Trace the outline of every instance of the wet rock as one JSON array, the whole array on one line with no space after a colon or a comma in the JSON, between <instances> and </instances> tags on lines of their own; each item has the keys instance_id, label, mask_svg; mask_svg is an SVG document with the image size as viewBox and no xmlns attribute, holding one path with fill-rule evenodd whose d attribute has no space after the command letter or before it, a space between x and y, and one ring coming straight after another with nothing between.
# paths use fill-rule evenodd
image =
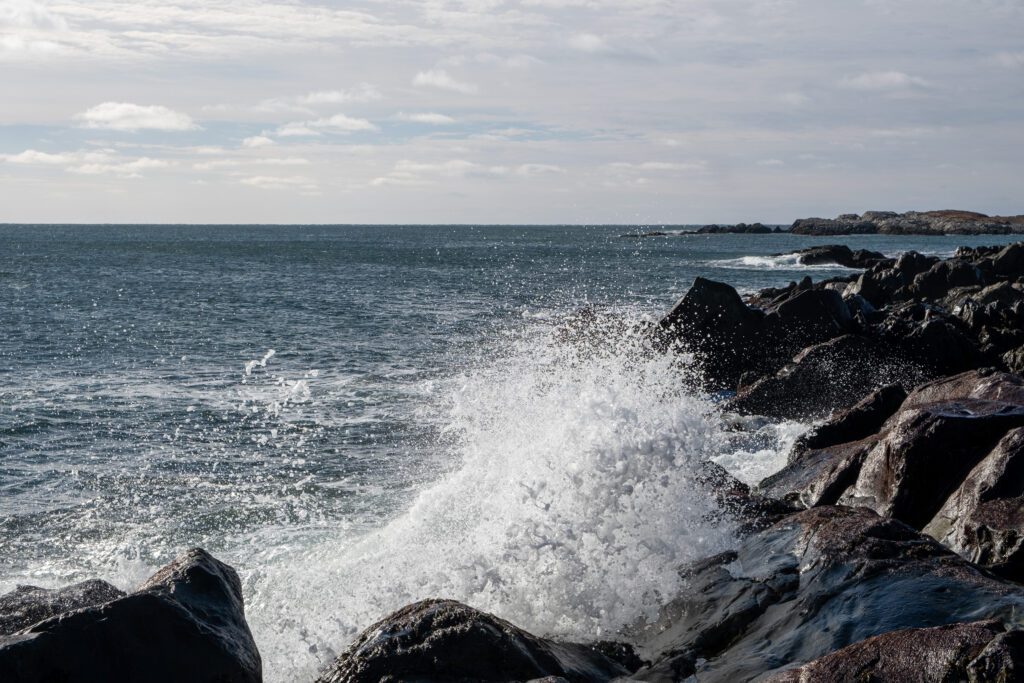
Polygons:
<instances>
[{"instance_id":1,"label":"wet rock","mask_svg":"<svg viewBox=\"0 0 1024 683\"><path fill-rule=\"evenodd\" d=\"M114 600L52 617L11 635L0 636L0 681L54 681L99 682L120 681L250 683L262 680L261 659L244 618L240 581L234 570L202 550L194 548L163 568L133 593Z\"/></svg>"},{"instance_id":2,"label":"wet rock","mask_svg":"<svg viewBox=\"0 0 1024 683\"><path fill-rule=\"evenodd\" d=\"M818 449L863 439L879 431L887 419L897 411L907 397L907 392L897 384L891 384L876 390L847 410L841 412L826 422L813 428L798 439L793 448L797 451Z\"/></svg>"},{"instance_id":3,"label":"wet rock","mask_svg":"<svg viewBox=\"0 0 1024 683\"><path fill-rule=\"evenodd\" d=\"M972 683L1010 683L1014 681L1024 680L1024 631L1014 630L997 635L967 667L968 680Z\"/></svg>"},{"instance_id":4,"label":"wet rock","mask_svg":"<svg viewBox=\"0 0 1024 683\"><path fill-rule=\"evenodd\" d=\"M926 533L964 557L978 564L997 567L1001 574L1019 581L1024 579L1024 429L1015 429L1008 432L991 451L977 464L924 529Z\"/></svg>"},{"instance_id":5,"label":"wet rock","mask_svg":"<svg viewBox=\"0 0 1024 683\"><path fill-rule=\"evenodd\" d=\"M860 269L870 267L881 261L886 260L885 255L879 252L874 252L862 249L852 250L846 245L823 245L812 247L789 253L799 255L799 263L806 265L836 264L843 267Z\"/></svg>"},{"instance_id":6,"label":"wet rock","mask_svg":"<svg viewBox=\"0 0 1024 683\"><path fill-rule=\"evenodd\" d=\"M945 296L953 288L984 284L984 279L978 267L960 259L947 259L938 262L926 271L915 276L908 290L909 296L917 298L939 299Z\"/></svg>"},{"instance_id":7,"label":"wet rock","mask_svg":"<svg viewBox=\"0 0 1024 683\"><path fill-rule=\"evenodd\" d=\"M728 285L697 277L690 289L661 321L660 326L669 339L679 342L688 350L693 352L707 383L713 388L734 388L742 374L760 365L764 355L763 335L763 313L747 307L734 288Z\"/></svg>"},{"instance_id":8,"label":"wet rock","mask_svg":"<svg viewBox=\"0 0 1024 683\"><path fill-rule=\"evenodd\" d=\"M1024 378L1011 374L994 371L990 369L979 369L929 381L914 388L900 408L905 410L919 408L933 404L964 399L973 399L1024 405Z\"/></svg>"},{"instance_id":9,"label":"wet rock","mask_svg":"<svg viewBox=\"0 0 1024 683\"><path fill-rule=\"evenodd\" d=\"M795 451L783 469L761 481L758 486L758 492L770 498L779 499L791 505L807 508L835 504L840 498L856 481L867 455L884 435L876 434L860 440L813 449Z\"/></svg>"},{"instance_id":10,"label":"wet rock","mask_svg":"<svg viewBox=\"0 0 1024 683\"><path fill-rule=\"evenodd\" d=\"M825 506L798 513L743 541L733 557L701 568L690 576L687 587L663 609L659 619L634 637L653 663L630 676L651 683L680 680L691 674L708 681L745 681L813 660L877 635L907 628L926 628L967 621L993 619L1005 624L1024 603L1024 588L998 580L900 522L881 518L867 509Z\"/></svg>"},{"instance_id":11,"label":"wet rock","mask_svg":"<svg viewBox=\"0 0 1024 683\"><path fill-rule=\"evenodd\" d=\"M968 473L1010 429L1024 425L1024 406L978 399L963 399L915 408L903 407L887 426L889 430L887 436L878 442L865 457L855 484L839 499L842 504L865 506L884 516L895 517L918 529L923 528L934 516Z\"/></svg>"},{"instance_id":12,"label":"wet rock","mask_svg":"<svg viewBox=\"0 0 1024 683\"><path fill-rule=\"evenodd\" d=\"M50 617L83 608L111 601L124 596L124 592L104 581L98 580L91 580L58 589L45 589L33 586L19 586L13 591L0 597L0 635L8 635Z\"/></svg>"},{"instance_id":13,"label":"wet rock","mask_svg":"<svg viewBox=\"0 0 1024 683\"><path fill-rule=\"evenodd\" d=\"M374 683L384 680L414 680L420 682L452 683L474 681L526 681L548 677L560 677L573 683L608 680L628 673L624 666L596 649L581 645L555 642L536 637L499 618L451 600L426 600L403 608L365 630L357 639L317 680L321 683ZM630 650L621 650L617 653L628 660Z\"/></svg>"},{"instance_id":14,"label":"wet rock","mask_svg":"<svg viewBox=\"0 0 1024 683\"><path fill-rule=\"evenodd\" d=\"M833 683L837 681L870 681L874 683L931 683L937 681L967 680L968 667L992 640L1004 632L1003 626L997 621L988 621L947 625L924 629L907 629L883 634L849 646L809 663L770 677L766 683Z\"/></svg>"},{"instance_id":15,"label":"wet rock","mask_svg":"<svg viewBox=\"0 0 1024 683\"><path fill-rule=\"evenodd\" d=\"M880 386L898 384L913 385L923 374L920 368L901 359L894 350L874 338L856 335L845 335L804 349L775 375L761 379L728 403L728 408L736 412L788 419L819 419L849 408Z\"/></svg>"}]
</instances>

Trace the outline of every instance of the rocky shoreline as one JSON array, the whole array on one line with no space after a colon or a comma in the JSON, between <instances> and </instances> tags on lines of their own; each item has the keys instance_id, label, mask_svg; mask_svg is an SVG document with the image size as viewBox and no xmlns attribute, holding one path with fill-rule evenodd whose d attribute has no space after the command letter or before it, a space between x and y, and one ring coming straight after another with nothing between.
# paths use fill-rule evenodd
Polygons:
<instances>
[{"instance_id":1,"label":"rocky shoreline","mask_svg":"<svg viewBox=\"0 0 1024 683\"><path fill-rule=\"evenodd\" d=\"M899 213L887 211L869 211L862 214L843 214L834 219L816 218L797 219L789 229L790 234L817 235L884 234L889 235L969 235L992 234L1024 234L1024 215L1008 216L990 216L980 213L958 210L941 210L937 211Z\"/></svg>"},{"instance_id":2,"label":"rocky shoreline","mask_svg":"<svg viewBox=\"0 0 1024 683\"><path fill-rule=\"evenodd\" d=\"M921 212L913 211L901 213L889 211L868 211L861 214L842 214L833 219L815 217L798 219L785 231L778 226L771 228L759 222L751 224L741 223L730 225L705 225L694 231L671 234L761 234L781 233L815 236L836 236L862 234L939 236L948 235L1024 234L1024 215L1006 216L990 216L981 213L959 210L937 210ZM624 238L664 237L670 234L662 231L622 234Z\"/></svg>"},{"instance_id":3,"label":"rocky shoreline","mask_svg":"<svg viewBox=\"0 0 1024 683\"><path fill-rule=\"evenodd\" d=\"M1024 378L1024 242L1001 247L960 248L949 260L908 252L896 259L834 245L799 252L810 263L838 263L861 271L815 283L809 278L743 298L729 285L700 278L651 332L655 351L692 357L701 390L719 395L724 416L819 420L819 424L796 443L784 468L751 489L709 461L697 477L743 529L736 549L679 568L687 587L665 603L654 623L638 623L609 641L582 644L552 641L456 601L428 600L407 606L366 629L318 678L325 683L382 681L684 681L984 681L1024 681ZM240 582L235 571L197 548L187 552L128 595L99 580L51 591L27 586L0 597L0 681L262 681L261 659L244 617Z\"/></svg>"}]
</instances>

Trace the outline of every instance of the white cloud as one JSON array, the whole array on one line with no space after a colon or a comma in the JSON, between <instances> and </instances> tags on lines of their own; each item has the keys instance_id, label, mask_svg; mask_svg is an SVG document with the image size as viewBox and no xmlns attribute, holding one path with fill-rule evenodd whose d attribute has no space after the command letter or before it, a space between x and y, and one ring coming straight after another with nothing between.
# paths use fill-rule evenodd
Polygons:
<instances>
[{"instance_id":1,"label":"white cloud","mask_svg":"<svg viewBox=\"0 0 1024 683\"><path fill-rule=\"evenodd\" d=\"M531 176L545 174L562 174L566 172L564 168L554 165L535 163L529 163L520 165L514 169L515 174L522 176Z\"/></svg>"},{"instance_id":2,"label":"white cloud","mask_svg":"<svg viewBox=\"0 0 1024 683\"><path fill-rule=\"evenodd\" d=\"M764 159L756 162L758 166L770 167L775 166L783 166L785 165L783 161L778 159Z\"/></svg>"},{"instance_id":3,"label":"white cloud","mask_svg":"<svg viewBox=\"0 0 1024 683\"><path fill-rule=\"evenodd\" d=\"M71 163L77 160L77 155L70 153L61 153L53 154L30 149L17 154L8 154L0 155L6 162L18 164L32 164L55 165Z\"/></svg>"},{"instance_id":4,"label":"white cloud","mask_svg":"<svg viewBox=\"0 0 1024 683\"><path fill-rule=\"evenodd\" d=\"M438 113L425 112L423 113L401 113L396 116L397 119L406 121L436 125L446 125L453 124L457 121L449 116Z\"/></svg>"},{"instance_id":5,"label":"white cloud","mask_svg":"<svg viewBox=\"0 0 1024 683\"><path fill-rule=\"evenodd\" d=\"M274 145L274 141L266 136L260 135L244 138L242 142L244 147L256 148Z\"/></svg>"},{"instance_id":6,"label":"white cloud","mask_svg":"<svg viewBox=\"0 0 1024 683\"><path fill-rule=\"evenodd\" d=\"M62 166L67 172L89 175L115 174L124 177L141 177L140 171L167 167L171 165L168 161L146 157L130 159L118 155L112 150L48 153L30 149L17 154L5 154L0 156L5 162L15 164L49 166Z\"/></svg>"},{"instance_id":7,"label":"white cloud","mask_svg":"<svg viewBox=\"0 0 1024 683\"><path fill-rule=\"evenodd\" d=\"M328 132L345 134L358 131L375 131L379 130L378 126L366 119L349 117L343 114L337 114L330 117L307 121L292 122L277 128L276 135L284 137L309 136L319 136L323 132Z\"/></svg>"},{"instance_id":8,"label":"white cloud","mask_svg":"<svg viewBox=\"0 0 1024 683\"><path fill-rule=\"evenodd\" d=\"M124 177L136 178L141 176L139 171L158 168L164 168L170 165L167 161L143 157L130 162L116 163L90 163L69 167L68 171L76 173L90 175L115 174Z\"/></svg>"},{"instance_id":9,"label":"white cloud","mask_svg":"<svg viewBox=\"0 0 1024 683\"><path fill-rule=\"evenodd\" d=\"M105 102L76 115L75 119L81 121L84 128L123 131L151 130L174 131L195 130L199 128L188 115L170 109L159 105L144 106L125 102Z\"/></svg>"},{"instance_id":10,"label":"white cloud","mask_svg":"<svg viewBox=\"0 0 1024 683\"><path fill-rule=\"evenodd\" d=\"M317 185L316 180L305 176L271 176L261 175L241 178L238 182L242 184L251 186L262 189L292 189L313 190L317 189Z\"/></svg>"},{"instance_id":11,"label":"white cloud","mask_svg":"<svg viewBox=\"0 0 1024 683\"><path fill-rule=\"evenodd\" d=\"M568 43L571 48L584 52L591 53L600 53L608 50L608 47L604 39L597 35L586 33L577 33L570 37Z\"/></svg>"},{"instance_id":12,"label":"white cloud","mask_svg":"<svg viewBox=\"0 0 1024 683\"><path fill-rule=\"evenodd\" d=\"M930 85L926 80L897 71L880 71L861 74L855 77L842 79L839 84L843 87L860 90L871 91L886 91L903 90L916 87L924 88Z\"/></svg>"},{"instance_id":13,"label":"white cloud","mask_svg":"<svg viewBox=\"0 0 1024 683\"><path fill-rule=\"evenodd\" d=\"M320 90L311 92L306 95L297 98L298 103L307 105L334 104L353 102L361 103L380 99L382 95L377 89L368 84L364 83L352 89L346 90Z\"/></svg>"},{"instance_id":14,"label":"white cloud","mask_svg":"<svg viewBox=\"0 0 1024 683\"><path fill-rule=\"evenodd\" d=\"M413 80L414 86L428 86L468 94L474 93L478 90L475 85L459 81L455 79L446 71L442 69L433 69L426 71L417 73Z\"/></svg>"},{"instance_id":15,"label":"white cloud","mask_svg":"<svg viewBox=\"0 0 1024 683\"><path fill-rule=\"evenodd\" d=\"M0 6L0 28L55 30L64 30L68 27L65 19L43 4L30 0L5 0Z\"/></svg>"}]
</instances>

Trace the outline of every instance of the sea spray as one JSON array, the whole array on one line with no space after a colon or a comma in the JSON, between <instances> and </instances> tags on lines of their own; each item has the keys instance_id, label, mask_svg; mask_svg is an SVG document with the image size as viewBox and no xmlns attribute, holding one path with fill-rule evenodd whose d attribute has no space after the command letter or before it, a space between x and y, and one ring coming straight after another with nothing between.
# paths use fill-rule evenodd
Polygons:
<instances>
[{"instance_id":1,"label":"sea spray","mask_svg":"<svg viewBox=\"0 0 1024 683\"><path fill-rule=\"evenodd\" d=\"M454 598L501 616L535 632L582 640L614 638L620 628L638 618L653 617L659 606L682 587L677 569L687 561L721 551L733 542L732 525L715 513L715 501L693 481L698 461L716 454L725 440L712 402L687 390L687 368L677 357L651 353L635 323L615 316L557 330L538 320L496 345L469 369L436 387L425 409L443 412L447 467L404 511L385 526L357 538L325 539L312 546L267 554L257 572L250 572L248 614L265 657L268 680L295 679L324 664L360 630L407 603L429 597Z\"/></svg>"}]
</instances>

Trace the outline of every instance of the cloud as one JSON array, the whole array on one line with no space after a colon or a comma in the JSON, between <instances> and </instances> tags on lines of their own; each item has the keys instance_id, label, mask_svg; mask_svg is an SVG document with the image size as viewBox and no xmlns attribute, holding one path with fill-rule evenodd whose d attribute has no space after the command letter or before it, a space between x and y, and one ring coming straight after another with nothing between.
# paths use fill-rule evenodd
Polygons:
<instances>
[{"instance_id":1,"label":"cloud","mask_svg":"<svg viewBox=\"0 0 1024 683\"><path fill-rule=\"evenodd\" d=\"M424 113L413 113L411 114L401 113L396 116L397 119L406 121L436 125L448 125L457 122L454 118L443 114L426 112Z\"/></svg>"},{"instance_id":2,"label":"cloud","mask_svg":"<svg viewBox=\"0 0 1024 683\"><path fill-rule=\"evenodd\" d=\"M604 39L596 35L587 33L577 33L570 37L567 44L574 49L582 52L593 53L598 53L605 52L609 50L608 46Z\"/></svg>"},{"instance_id":3,"label":"cloud","mask_svg":"<svg viewBox=\"0 0 1024 683\"><path fill-rule=\"evenodd\" d=\"M783 166L785 165L784 161L777 159L764 159L756 162L758 166L770 167L773 166Z\"/></svg>"},{"instance_id":4,"label":"cloud","mask_svg":"<svg viewBox=\"0 0 1024 683\"><path fill-rule=\"evenodd\" d=\"M17 154L2 154L0 158L8 163L28 165L55 166L63 166L66 171L79 174L94 175L112 174L133 178L141 177L140 171L168 167L171 163L164 160L142 157L129 160L117 155L111 150L50 153L29 149Z\"/></svg>"},{"instance_id":5,"label":"cloud","mask_svg":"<svg viewBox=\"0 0 1024 683\"><path fill-rule=\"evenodd\" d=\"M90 163L69 167L68 171L75 173L90 175L115 174L124 177L134 178L141 177L139 171L158 168L164 168L170 165L167 161L143 157L130 162L118 163Z\"/></svg>"},{"instance_id":6,"label":"cloud","mask_svg":"<svg viewBox=\"0 0 1024 683\"><path fill-rule=\"evenodd\" d=\"M1018 68L1024 65L1024 52L1011 52L1006 51L995 54L993 58L994 63L1005 68Z\"/></svg>"},{"instance_id":7,"label":"cloud","mask_svg":"<svg viewBox=\"0 0 1024 683\"><path fill-rule=\"evenodd\" d=\"M433 69L431 70L417 73L413 80L414 86L428 86L468 94L477 92L477 87L472 84L458 81L442 69Z\"/></svg>"},{"instance_id":8,"label":"cloud","mask_svg":"<svg viewBox=\"0 0 1024 683\"><path fill-rule=\"evenodd\" d=\"M74 116L74 118L82 122L82 127L88 128L131 132L141 130L180 131L200 129L188 115L170 109L159 105L144 106L125 102L104 102Z\"/></svg>"},{"instance_id":9,"label":"cloud","mask_svg":"<svg viewBox=\"0 0 1024 683\"><path fill-rule=\"evenodd\" d=\"M51 30L64 30L68 27L65 19L44 5L32 0L6 0L0 6L0 28Z\"/></svg>"},{"instance_id":10,"label":"cloud","mask_svg":"<svg viewBox=\"0 0 1024 683\"><path fill-rule=\"evenodd\" d=\"M842 79L838 84L842 87L852 89L868 91L888 91L903 90L911 88L925 88L930 86L929 81L897 71L882 71L861 74L855 77Z\"/></svg>"},{"instance_id":11,"label":"cloud","mask_svg":"<svg viewBox=\"0 0 1024 683\"><path fill-rule=\"evenodd\" d=\"M343 114L337 114L330 117L307 121L292 122L277 128L276 135L285 137L308 136L317 136L324 132L345 134L358 131L375 131L379 130L378 126L366 119L349 117Z\"/></svg>"},{"instance_id":12,"label":"cloud","mask_svg":"<svg viewBox=\"0 0 1024 683\"><path fill-rule=\"evenodd\" d=\"M316 190L318 186L314 179L304 176L271 176L261 175L241 178L239 183L262 189L287 189Z\"/></svg>"},{"instance_id":13,"label":"cloud","mask_svg":"<svg viewBox=\"0 0 1024 683\"><path fill-rule=\"evenodd\" d=\"M22 164L31 164L54 165L72 163L78 160L78 156L73 153L61 153L53 154L30 149L17 154L8 154L0 155L0 158L9 163ZM105 158L105 155L97 155Z\"/></svg>"},{"instance_id":14,"label":"cloud","mask_svg":"<svg viewBox=\"0 0 1024 683\"><path fill-rule=\"evenodd\" d=\"M275 144L273 140L267 137L260 135L244 138L242 142L244 147L255 148L269 146Z\"/></svg>"},{"instance_id":15,"label":"cloud","mask_svg":"<svg viewBox=\"0 0 1024 683\"><path fill-rule=\"evenodd\" d=\"M298 103L307 105L330 104L337 104L351 102L367 102L380 99L382 95L377 89L368 84L364 83L352 89L346 90L320 90L311 92L306 95L297 98Z\"/></svg>"},{"instance_id":16,"label":"cloud","mask_svg":"<svg viewBox=\"0 0 1024 683\"><path fill-rule=\"evenodd\" d=\"M566 172L564 168L554 165L535 163L529 163L520 165L514 169L514 174L522 176L530 176L546 174L562 174Z\"/></svg>"},{"instance_id":17,"label":"cloud","mask_svg":"<svg viewBox=\"0 0 1024 683\"><path fill-rule=\"evenodd\" d=\"M383 96L378 90L369 84L364 83L351 89L318 90L309 92L305 95L290 97L282 97L263 100L253 107L254 111L267 112L296 112L313 113L312 107L331 104L354 103L364 103L379 99ZM220 106L230 108L225 105Z\"/></svg>"}]
</instances>

